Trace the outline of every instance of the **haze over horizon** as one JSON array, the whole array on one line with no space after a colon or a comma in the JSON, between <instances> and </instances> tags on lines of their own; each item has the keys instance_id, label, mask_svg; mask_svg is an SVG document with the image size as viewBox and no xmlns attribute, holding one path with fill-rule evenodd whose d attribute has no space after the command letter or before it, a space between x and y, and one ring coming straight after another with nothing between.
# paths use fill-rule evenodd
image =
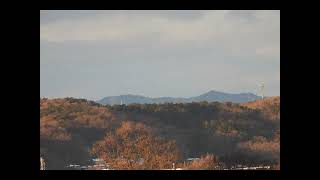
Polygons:
<instances>
[{"instance_id":1,"label":"haze over horizon","mask_svg":"<svg viewBox=\"0 0 320 180\"><path fill-rule=\"evenodd\" d=\"M97 100L107 96L114 96L130 94L152 97L190 97L197 96L212 90L228 93L256 93L259 83L265 82L265 96L280 96L280 11L179 11L40 11L40 96L53 98L64 97L73 97Z\"/></svg>"},{"instance_id":2,"label":"haze over horizon","mask_svg":"<svg viewBox=\"0 0 320 180\"><path fill-rule=\"evenodd\" d=\"M156 96L158 97L147 96L139 94L131 94L131 93L115 95L107 95L103 97L94 99L84 98L88 100L98 101L108 97L112 97L127 96L140 96L148 98L155 98L153 99L160 98L167 98L165 97L174 98L191 98L195 97L209 93L213 91L220 93L233 94L238 94L236 95L243 94L251 94L259 96L255 93L251 92L240 92L232 93L220 91L212 90L193 96L185 97L180 96L174 97L176 96ZM67 96L61 97L43 96L39 96L42 98L56 99L57 98L83 98L85 97L81 97Z\"/></svg>"}]
</instances>

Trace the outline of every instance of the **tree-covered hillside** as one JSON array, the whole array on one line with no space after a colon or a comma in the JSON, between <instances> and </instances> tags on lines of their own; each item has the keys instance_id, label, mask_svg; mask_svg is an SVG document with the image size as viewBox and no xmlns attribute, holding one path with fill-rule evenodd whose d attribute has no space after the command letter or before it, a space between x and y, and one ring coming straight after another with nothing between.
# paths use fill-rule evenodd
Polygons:
<instances>
[{"instance_id":1,"label":"tree-covered hillside","mask_svg":"<svg viewBox=\"0 0 320 180\"><path fill-rule=\"evenodd\" d=\"M174 159L178 162L190 157L199 157L208 153L213 154L218 157L220 161L227 165L236 164L275 164L280 159L280 98L276 97L243 104L211 102L211 103L204 102L194 103L140 104L104 106L91 101L83 99L66 98L62 99L40 99L40 150L42 154L47 160L48 169L63 169L66 164L71 163L85 163L91 157L101 153L92 153L93 147L97 146L97 142L106 145L100 141L109 137L114 137L117 146L114 146L118 151L121 146L121 138L115 138L119 129L123 128L124 123L139 124L143 127L152 130L150 142L162 142L165 146L166 142L175 142L177 150L180 154L174 158L163 157L163 159ZM141 134L138 128L136 134ZM164 142L155 139L162 138ZM161 144L154 144L157 146L162 147ZM126 143L132 143L133 139ZM128 137L123 135L118 137Z\"/></svg>"}]
</instances>

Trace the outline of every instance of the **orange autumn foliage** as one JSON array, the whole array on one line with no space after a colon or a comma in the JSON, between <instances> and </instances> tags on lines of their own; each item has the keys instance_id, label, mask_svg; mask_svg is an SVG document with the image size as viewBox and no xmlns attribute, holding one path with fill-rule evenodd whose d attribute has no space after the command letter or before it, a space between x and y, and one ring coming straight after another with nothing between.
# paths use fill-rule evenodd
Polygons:
<instances>
[{"instance_id":1,"label":"orange autumn foliage","mask_svg":"<svg viewBox=\"0 0 320 180\"><path fill-rule=\"evenodd\" d=\"M122 123L120 127L113 132L107 133L103 140L99 141L95 144L93 146L91 153L93 155L103 159L110 164L112 168L119 169L157 169L170 168L173 162L177 161L179 158L179 152L176 145L174 141L168 141L162 138L156 137L152 132L151 128L141 123L137 123L126 121Z\"/></svg>"}]
</instances>

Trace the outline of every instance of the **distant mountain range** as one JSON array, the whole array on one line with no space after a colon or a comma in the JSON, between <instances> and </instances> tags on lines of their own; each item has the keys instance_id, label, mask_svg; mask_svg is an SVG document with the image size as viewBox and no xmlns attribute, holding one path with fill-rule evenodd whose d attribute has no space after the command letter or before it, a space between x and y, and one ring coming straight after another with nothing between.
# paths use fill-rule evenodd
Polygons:
<instances>
[{"instance_id":1,"label":"distant mountain range","mask_svg":"<svg viewBox=\"0 0 320 180\"><path fill-rule=\"evenodd\" d=\"M203 101L212 102L229 102L240 103L252 101L262 98L259 96L254 95L256 94L250 93L244 93L234 94L215 91L210 91L206 93L199 96L187 98L162 97L158 98L153 98L137 95L128 95L112 96L106 97L95 102L106 105L123 104L131 104L135 103L140 104L146 104L173 103L180 103L199 102Z\"/></svg>"}]
</instances>

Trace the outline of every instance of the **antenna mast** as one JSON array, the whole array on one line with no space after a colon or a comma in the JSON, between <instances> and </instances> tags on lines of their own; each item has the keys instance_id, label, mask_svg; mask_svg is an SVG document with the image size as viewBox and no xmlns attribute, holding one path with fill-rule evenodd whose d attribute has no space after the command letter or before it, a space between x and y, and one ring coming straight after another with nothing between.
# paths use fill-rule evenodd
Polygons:
<instances>
[{"instance_id":1,"label":"antenna mast","mask_svg":"<svg viewBox=\"0 0 320 180\"><path fill-rule=\"evenodd\" d=\"M263 81L260 86L259 92L258 95L259 95L263 98L261 99L264 99L264 90L265 86Z\"/></svg>"}]
</instances>

